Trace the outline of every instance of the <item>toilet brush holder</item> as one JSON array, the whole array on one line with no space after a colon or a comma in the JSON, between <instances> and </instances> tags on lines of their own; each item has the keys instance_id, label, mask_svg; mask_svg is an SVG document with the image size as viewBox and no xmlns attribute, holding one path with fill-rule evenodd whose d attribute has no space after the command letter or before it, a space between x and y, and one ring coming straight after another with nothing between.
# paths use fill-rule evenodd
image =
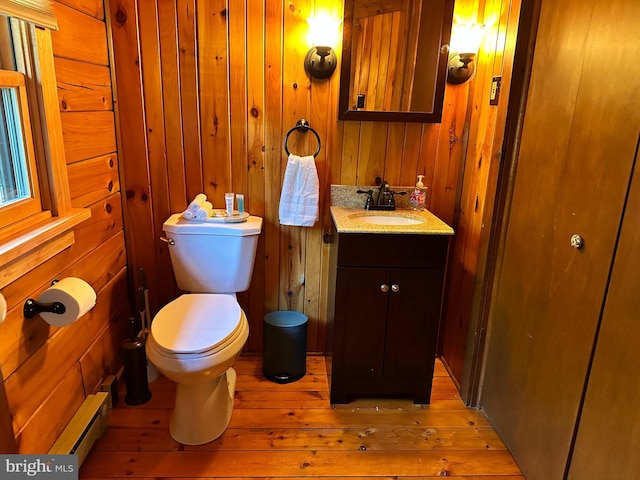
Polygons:
<instances>
[{"instance_id":1,"label":"toilet brush holder","mask_svg":"<svg viewBox=\"0 0 640 480\"><path fill-rule=\"evenodd\" d=\"M147 402L151 397L151 393L148 387L147 362L144 339L140 337L134 337L127 340L122 343L122 348L124 359L124 370L126 390L125 402L130 405L139 405Z\"/></svg>"}]
</instances>

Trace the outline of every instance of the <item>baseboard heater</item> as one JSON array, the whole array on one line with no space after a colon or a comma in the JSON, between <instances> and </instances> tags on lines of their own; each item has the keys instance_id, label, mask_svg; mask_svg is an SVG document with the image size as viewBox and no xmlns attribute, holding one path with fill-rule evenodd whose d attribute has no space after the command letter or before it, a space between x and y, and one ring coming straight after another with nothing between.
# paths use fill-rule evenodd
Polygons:
<instances>
[{"instance_id":1,"label":"baseboard heater","mask_svg":"<svg viewBox=\"0 0 640 480\"><path fill-rule=\"evenodd\" d=\"M108 421L108 414L111 407L111 394L108 392L98 392L87 397L67 426L61 434L48 453L51 454L74 454L78 455L78 467L81 465L96 441L101 437L106 429Z\"/></svg>"}]
</instances>

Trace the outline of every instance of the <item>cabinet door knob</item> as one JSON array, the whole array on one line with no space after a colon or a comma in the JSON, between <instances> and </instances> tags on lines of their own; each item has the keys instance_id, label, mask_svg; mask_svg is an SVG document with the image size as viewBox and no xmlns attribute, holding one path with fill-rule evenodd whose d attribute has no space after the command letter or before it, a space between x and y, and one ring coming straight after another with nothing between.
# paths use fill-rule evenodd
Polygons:
<instances>
[{"instance_id":1,"label":"cabinet door knob","mask_svg":"<svg viewBox=\"0 0 640 480\"><path fill-rule=\"evenodd\" d=\"M380 286L380 290L384 293L388 292L389 288L390 287L386 284L383 284Z\"/></svg>"},{"instance_id":2,"label":"cabinet door knob","mask_svg":"<svg viewBox=\"0 0 640 480\"><path fill-rule=\"evenodd\" d=\"M396 293L398 292L400 288L399 285L395 284L392 284L391 288L392 292Z\"/></svg>"},{"instance_id":3,"label":"cabinet door knob","mask_svg":"<svg viewBox=\"0 0 640 480\"><path fill-rule=\"evenodd\" d=\"M571 237L570 242L571 246L575 249L580 249L582 248L584 244L584 240L582 236L578 234L573 234Z\"/></svg>"}]
</instances>

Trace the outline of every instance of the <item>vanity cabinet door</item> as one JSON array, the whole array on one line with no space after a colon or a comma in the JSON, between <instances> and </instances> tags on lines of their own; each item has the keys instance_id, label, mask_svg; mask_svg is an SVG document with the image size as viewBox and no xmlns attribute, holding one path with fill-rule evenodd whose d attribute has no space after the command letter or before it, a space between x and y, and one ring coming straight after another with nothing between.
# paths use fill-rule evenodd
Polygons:
<instances>
[{"instance_id":1,"label":"vanity cabinet door","mask_svg":"<svg viewBox=\"0 0 640 480\"><path fill-rule=\"evenodd\" d=\"M338 267L336 281L336 302L334 331L332 403L346 403L349 394L413 395L415 403L429 403L431 390L442 287L442 269Z\"/></svg>"},{"instance_id":2,"label":"vanity cabinet door","mask_svg":"<svg viewBox=\"0 0 640 480\"><path fill-rule=\"evenodd\" d=\"M443 270L425 269L392 269L389 277L391 289L388 296L387 330L385 351L384 378L401 379L430 379L433 373L435 353L442 290ZM424 382L430 386L431 382Z\"/></svg>"},{"instance_id":3,"label":"vanity cabinet door","mask_svg":"<svg viewBox=\"0 0 640 480\"><path fill-rule=\"evenodd\" d=\"M342 378L377 379L382 377L386 328L387 304L388 293L383 292L383 286L388 284L389 268L376 268L338 267L336 281L336 300L333 353L333 366Z\"/></svg>"}]
</instances>

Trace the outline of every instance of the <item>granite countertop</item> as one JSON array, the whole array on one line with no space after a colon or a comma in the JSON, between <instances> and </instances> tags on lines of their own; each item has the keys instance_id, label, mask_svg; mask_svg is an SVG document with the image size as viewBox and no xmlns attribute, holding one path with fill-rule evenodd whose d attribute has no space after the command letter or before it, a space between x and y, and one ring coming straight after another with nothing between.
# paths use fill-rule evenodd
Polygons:
<instances>
[{"instance_id":1,"label":"granite countertop","mask_svg":"<svg viewBox=\"0 0 640 480\"><path fill-rule=\"evenodd\" d=\"M333 205L330 210L338 233L418 234L429 235L453 235L454 231L451 227L427 210L417 211L406 209L397 209L393 211L388 211L366 210L363 208L345 207ZM423 221L421 223L409 225L380 225L364 223L357 218L365 216L382 216L405 217Z\"/></svg>"}]
</instances>

